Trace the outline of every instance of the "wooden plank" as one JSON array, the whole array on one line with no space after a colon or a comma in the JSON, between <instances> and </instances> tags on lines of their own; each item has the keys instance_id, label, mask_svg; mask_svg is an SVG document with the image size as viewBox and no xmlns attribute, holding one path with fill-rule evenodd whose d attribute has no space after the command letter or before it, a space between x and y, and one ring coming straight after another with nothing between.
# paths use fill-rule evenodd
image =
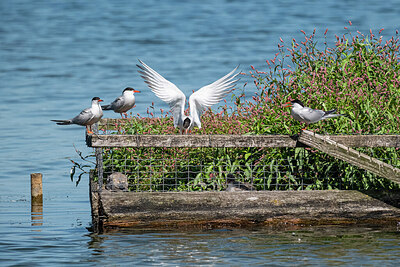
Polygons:
<instances>
[{"instance_id":1,"label":"wooden plank","mask_svg":"<svg viewBox=\"0 0 400 267\"><path fill-rule=\"evenodd\" d=\"M99 207L100 202L99 197L99 183L94 181L95 170L90 170L89 177L89 195L91 207L92 225L92 231L96 232L100 232L102 227L100 224Z\"/></svg>"},{"instance_id":2,"label":"wooden plank","mask_svg":"<svg viewBox=\"0 0 400 267\"><path fill-rule=\"evenodd\" d=\"M400 147L400 135L321 135L327 137L335 142L340 143L346 146L355 147Z\"/></svg>"},{"instance_id":3,"label":"wooden plank","mask_svg":"<svg viewBox=\"0 0 400 267\"><path fill-rule=\"evenodd\" d=\"M87 145L94 147L261 147L300 147L304 145L296 141L297 136L279 135L87 135ZM400 135L350 135L346 136L342 135L322 135L334 141L350 147L400 147Z\"/></svg>"},{"instance_id":4,"label":"wooden plank","mask_svg":"<svg viewBox=\"0 0 400 267\"><path fill-rule=\"evenodd\" d=\"M296 140L286 135L204 135L92 135L90 140L87 141L88 146L95 147L296 147Z\"/></svg>"},{"instance_id":5,"label":"wooden plank","mask_svg":"<svg viewBox=\"0 0 400 267\"><path fill-rule=\"evenodd\" d=\"M334 157L345 161L360 168L367 170L379 176L384 177L396 183L400 184L400 169L394 167L377 159L371 157L365 154L348 147L342 144L336 142L332 140L326 136L322 136L311 131L303 130L298 140L303 143L309 146L313 147L330 155Z\"/></svg>"},{"instance_id":6,"label":"wooden plank","mask_svg":"<svg viewBox=\"0 0 400 267\"><path fill-rule=\"evenodd\" d=\"M379 225L384 224L391 224L396 225L400 218L400 209L391 206L357 191L341 191L337 190L317 191L262 191L228 192L224 191L194 192L116 192L103 190L100 194L102 211L99 213L104 214L102 224L106 227L161 227L212 226L216 227L237 226L241 227L246 226L273 224L358 224L366 223Z\"/></svg>"}]
</instances>

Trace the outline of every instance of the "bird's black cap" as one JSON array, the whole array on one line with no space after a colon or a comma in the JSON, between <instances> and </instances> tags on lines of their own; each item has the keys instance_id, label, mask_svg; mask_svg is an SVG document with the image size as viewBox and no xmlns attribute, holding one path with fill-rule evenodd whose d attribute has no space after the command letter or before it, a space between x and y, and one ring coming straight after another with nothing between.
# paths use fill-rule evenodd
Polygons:
<instances>
[{"instance_id":1,"label":"bird's black cap","mask_svg":"<svg viewBox=\"0 0 400 267\"><path fill-rule=\"evenodd\" d=\"M93 96L92 101L95 100L100 100L100 98L98 97L94 97Z\"/></svg>"},{"instance_id":2,"label":"bird's black cap","mask_svg":"<svg viewBox=\"0 0 400 267\"><path fill-rule=\"evenodd\" d=\"M304 107L304 105L302 101L296 99L296 100L291 101L292 104L296 104L295 103L299 104Z\"/></svg>"},{"instance_id":3,"label":"bird's black cap","mask_svg":"<svg viewBox=\"0 0 400 267\"><path fill-rule=\"evenodd\" d=\"M183 121L183 128L186 129L190 126L190 120L188 117L184 119L186 120Z\"/></svg>"},{"instance_id":4,"label":"bird's black cap","mask_svg":"<svg viewBox=\"0 0 400 267\"><path fill-rule=\"evenodd\" d=\"M123 91L123 92L127 91L131 91L135 90L131 87L126 87Z\"/></svg>"}]
</instances>

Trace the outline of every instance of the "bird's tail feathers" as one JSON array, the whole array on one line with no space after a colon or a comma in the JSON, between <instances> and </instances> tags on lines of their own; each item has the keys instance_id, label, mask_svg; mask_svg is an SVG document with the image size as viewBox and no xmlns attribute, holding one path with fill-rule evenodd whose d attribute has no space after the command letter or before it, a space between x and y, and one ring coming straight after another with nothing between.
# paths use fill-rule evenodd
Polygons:
<instances>
[{"instance_id":1,"label":"bird's tail feathers","mask_svg":"<svg viewBox=\"0 0 400 267\"><path fill-rule=\"evenodd\" d=\"M331 109L333 110L325 111L325 112L324 116L326 116L333 113L337 111L337 109Z\"/></svg>"},{"instance_id":2,"label":"bird's tail feathers","mask_svg":"<svg viewBox=\"0 0 400 267\"><path fill-rule=\"evenodd\" d=\"M324 119L329 118L331 118L341 116L347 116L344 114L334 114L335 111L336 113L337 109L331 109L333 110L326 111L324 115Z\"/></svg>"},{"instance_id":3,"label":"bird's tail feathers","mask_svg":"<svg viewBox=\"0 0 400 267\"><path fill-rule=\"evenodd\" d=\"M72 124L72 121L70 120L52 120L50 121L56 122L57 125L67 125Z\"/></svg>"},{"instance_id":4,"label":"bird's tail feathers","mask_svg":"<svg viewBox=\"0 0 400 267\"><path fill-rule=\"evenodd\" d=\"M103 109L101 110L111 110L111 105L104 105L100 107Z\"/></svg>"}]
</instances>

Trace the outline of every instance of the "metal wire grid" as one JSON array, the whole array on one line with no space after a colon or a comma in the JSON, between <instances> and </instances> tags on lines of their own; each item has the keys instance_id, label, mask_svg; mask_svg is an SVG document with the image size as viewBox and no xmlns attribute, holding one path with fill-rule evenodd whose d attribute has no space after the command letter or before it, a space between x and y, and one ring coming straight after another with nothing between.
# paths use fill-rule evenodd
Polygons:
<instances>
[{"instance_id":1,"label":"metal wire grid","mask_svg":"<svg viewBox=\"0 0 400 267\"><path fill-rule=\"evenodd\" d=\"M160 192L173 191L217 191L228 190L233 187L240 190L305 190L328 189L357 189L357 180L364 179L374 182L378 177L372 174L325 155L323 160L316 163L310 157L312 152L307 152L302 148L286 149L286 158L251 159L243 160L244 155L238 155L236 149L206 148L153 148L105 149L103 155L103 180L116 171L124 174L128 177L129 191L156 191ZM381 160L396 167L400 165L399 161L392 158L386 158ZM267 155L271 153L271 149L257 149L255 155ZM346 175L344 168L353 168L352 175ZM242 157L241 162L245 164L238 164L234 157ZM190 157L195 150L197 157Z\"/></svg>"}]
</instances>

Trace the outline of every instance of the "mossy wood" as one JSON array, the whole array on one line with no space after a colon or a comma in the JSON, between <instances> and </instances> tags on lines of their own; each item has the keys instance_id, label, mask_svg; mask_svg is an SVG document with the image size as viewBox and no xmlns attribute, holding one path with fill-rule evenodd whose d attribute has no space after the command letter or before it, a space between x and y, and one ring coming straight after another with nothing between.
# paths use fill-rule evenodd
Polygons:
<instances>
[{"instance_id":1,"label":"mossy wood","mask_svg":"<svg viewBox=\"0 0 400 267\"><path fill-rule=\"evenodd\" d=\"M316 224L360 224L364 223L378 225L384 224L395 225L400 219L400 209L394 207L357 191L341 191L337 190L321 191L265 191L223 192L219 191L196 192L112 192L104 189L100 192L92 193L92 213L95 225L102 226L98 229L105 229L125 227L194 227L237 227L261 225ZM93 204L99 210L93 213Z\"/></svg>"},{"instance_id":2,"label":"mossy wood","mask_svg":"<svg viewBox=\"0 0 400 267\"><path fill-rule=\"evenodd\" d=\"M396 183L400 184L400 169L394 167L377 159L355 150L335 141L331 140L330 137L320 135L310 131L305 130L301 132L298 140L302 143L315 148L332 156L341 160L343 160L353 165L371 172L379 176L384 177Z\"/></svg>"}]
</instances>

